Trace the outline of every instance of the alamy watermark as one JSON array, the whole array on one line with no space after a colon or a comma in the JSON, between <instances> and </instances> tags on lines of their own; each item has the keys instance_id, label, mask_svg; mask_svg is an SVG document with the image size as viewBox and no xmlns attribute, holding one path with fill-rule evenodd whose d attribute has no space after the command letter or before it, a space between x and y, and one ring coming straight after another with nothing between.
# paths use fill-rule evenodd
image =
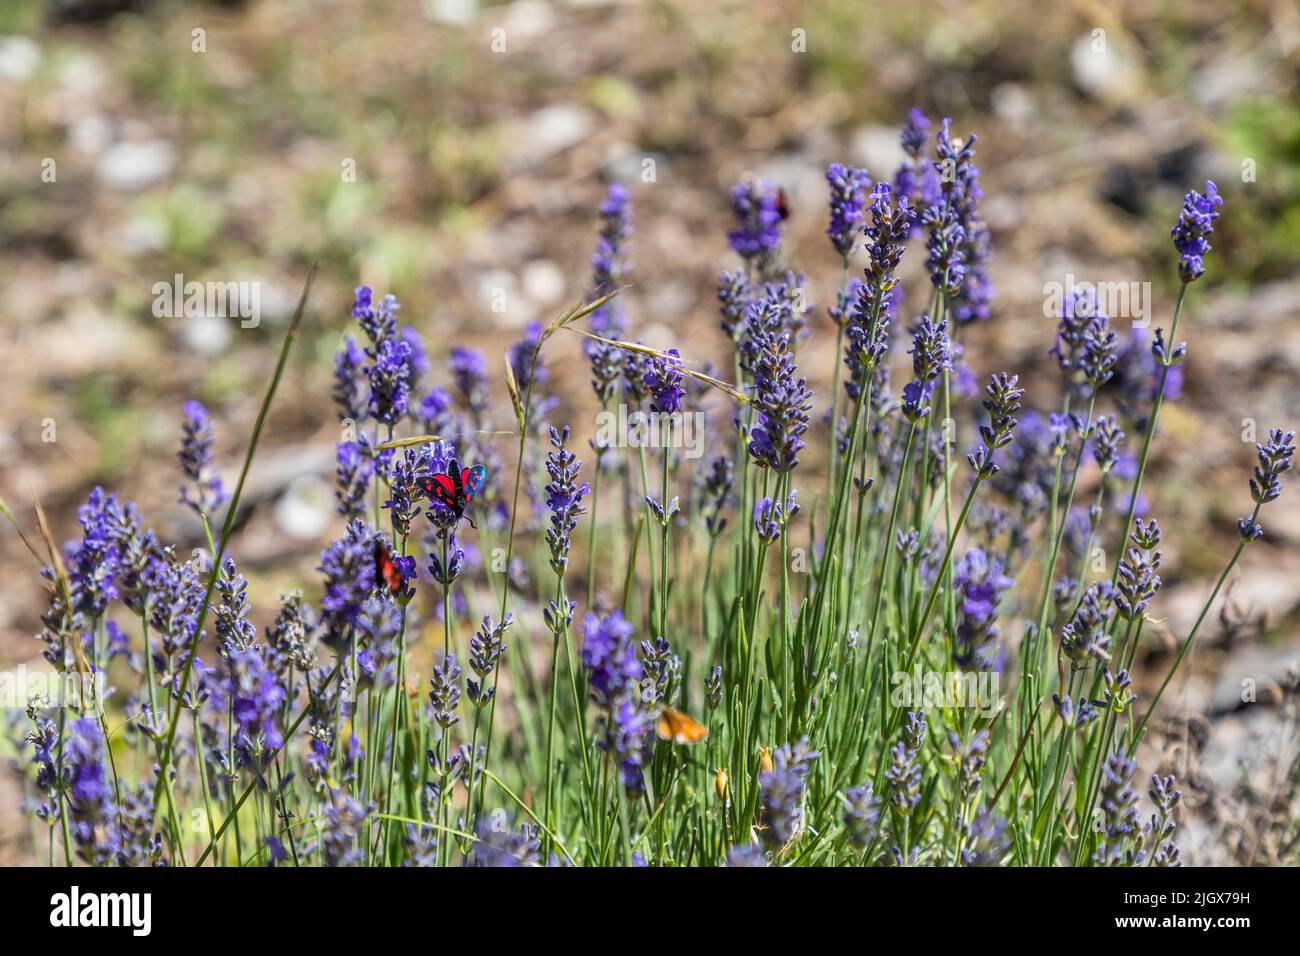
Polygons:
<instances>
[{"instance_id":1,"label":"alamy watermark","mask_svg":"<svg viewBox=\"0 0 1300 956\"><path fill-rule=\"evenodd\" d=\"M44 707L59 707L82 706L89 700L102 700L107 690L106 675L102 670L94 673L64 672L41 669L29 670L25 664L20 664L17 668L0 672L0 709L26 709L30 698L40 698Z\"/></svg>"},{"instance_id":2,"label":"alamy watermark","mask_svg":"<svg viewBox=\"0 0 1300 956\"><path fill-rule=\"evenodd\" d=\"M1064 282L1050 281L1043 285L1045 318L1061 319L1065 314L1067 302L1074 304L1077 296L1079 307L1090 313L1095 310L1112 319L1129 319L1135 328L1146 328L1150 323L1152 294L1150 282L1132 281L1104 281L1094 282L1077 279L1073 273L1067 273Z\"/></svg>"},{"instance_id":3,"label":"alamy watermark","mask_svg":"<svg viewBox=\"0 0 1300 956\"><path fill-rule=\"evenodd\" d=\"M912 672L898 671L891 676L890 702L893 707L912 709L974 709L984 718L995 716L1002 702L1000 691L1000 673L996 671L962 671L938 672L917 670Z\"/></svg>"},{"instance_id":4,"label":"alamy watermark","mask_svg":"<svg viewBox=\"0 0 1300 956\"><path fill-rule=\"evenodd\" d=\"M206 282L186 281L180 273L174 275L172 282L160 281L153 284L151 291L154 296L153 315L158 318L193 318L202 316L240 319L240 328L257 328L261 319L260 296L260 282L254 281Z\"/></svg>"},{"instance_id":5,"label":"alamy watermark","mask_svg":"<svg viewBox=\"0 0 1300 956\"><path fill-rule=\"evenodd\" d=\"M61 928L94 927L129 927L135 937L150 936L152 894L145 892L120 893L88 892L82 893L77 885L73 885L68 893L57 893L51 896L50 926Z\"/></svg>"},{"instance_id":6,"label":"alamy watermark","mask_svg":"<svg viewBox=\"0 0 1300 956\"><path fill-rule=\"evenodd\" d=\"M686 459L693 460L703 457L705 436L705 415L701 412L683 413L648 412L636 409L629 411L625 404L620 403L615 410L604 410L597 414L596 448L679 448Z\"/></svg>"}]
</instances>

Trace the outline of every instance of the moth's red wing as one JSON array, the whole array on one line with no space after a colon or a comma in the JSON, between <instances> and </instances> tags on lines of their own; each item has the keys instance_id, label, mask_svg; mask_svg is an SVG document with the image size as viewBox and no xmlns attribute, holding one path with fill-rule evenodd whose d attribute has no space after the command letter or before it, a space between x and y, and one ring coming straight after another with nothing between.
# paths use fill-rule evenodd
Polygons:
<instances>
[{"instance_id":1,"label":"moth's red wing","mask_svg":"<svg viewBox=\"0 0 1300 956\"><path fill-rule=\"evenodd\" d=\"M399 591L403 584L402 576L389 552L382 544L377 542L375 551L376 565L376 571L390 591L395 593Z\"/></svg>"},{"instance_id":2,"label":"moth's red wing","mask_svg":"<svg viewBox=\"0 0 1300 956\"><path fill-rule=\"evenodd\" d=\"M440 473L431 476L425 480L425 491L432 499L450 507L456 507L456 498L453 479L449 475Z\"/></svg>"}]
</instances>

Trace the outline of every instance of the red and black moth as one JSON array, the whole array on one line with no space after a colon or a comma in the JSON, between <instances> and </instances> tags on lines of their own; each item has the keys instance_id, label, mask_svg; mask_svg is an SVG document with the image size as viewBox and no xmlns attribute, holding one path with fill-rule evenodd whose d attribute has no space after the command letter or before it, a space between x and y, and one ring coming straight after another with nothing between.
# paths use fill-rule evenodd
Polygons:
<instances>
[{"instance_id":1,"label":"red and black moth","mask_svg":"<svg viewBox=\"0 0 1300 956\"><path fill-rule=\"evenodd\" d=\"M394 595L401 596L405 586L405 579L387 545L383 541L375 540L375 568L376 578L384 584Z\"/></svg>"},{"instance_id":2,"label":"red and black moth","mask_svg":"<svg viewBox=\"0 0 1300 956\"><path fill-rule=\"evenodd\" d=\"M447 472L435 474L423 480L424 491L431 500L436 501L452 511L457 521L463 517L470 521L471 527L476 527L471 516L465 513L467 505L482 490L486 483L486 468L481 464L468 468L462 469L457 459L453 458L448 463Z\"/></svg>"},{"instance_id":3,"label":"red and black moth","mask_svg":"<svg viewBox=\"0 0 1300 956\"><path fill-rule=\"evenodd\" d=\"M784 221L788 219L790 215L789 200L786 190L782 187L777 189L776 206L780 220Z\"/></svg>"}]
</instances>

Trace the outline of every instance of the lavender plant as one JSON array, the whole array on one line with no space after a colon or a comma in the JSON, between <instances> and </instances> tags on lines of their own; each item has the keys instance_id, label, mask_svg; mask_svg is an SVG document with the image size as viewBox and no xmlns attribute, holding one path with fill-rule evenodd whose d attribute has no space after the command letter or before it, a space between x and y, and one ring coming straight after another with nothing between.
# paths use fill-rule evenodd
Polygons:
<instances>
[{"instance_id":1,"label":"lavender plant","mask_svg":"<svg viewBox=\"0 0 1300 956\"><path fill-rule=\"evenodd\" d=\"M829 166L828 237L840 268L826 336L804 298L807 281L782 256L783 193L750 177L731 190L730 252L718 285L719 344L733 349L733 382L722 381L686 349L643 346L617 294L630 273L631 196L615 182L603 197L586 301L524 331L493 377L482 353L452 346L443 382L395 297L359 287L333 368L332 396L343 431L336 454L338 528L320 556L317 582L270 609L234 560L239 499L311 288L305 289L230 494L214 466L214 418L195 401L184 405L181 494L209 548L189 557L159 541L134 506L96 488L78 513L80 535L45 561L44 657L59 675L112 676L27 708L28 799L50 863L109 865L1179 865L1180 793L1172 776L1153 775L1149 812L1134 781L1146 731L1243 551L1265 536L1261 510L1280 498L1295 455L1294 433L1270 430L1246 486L1255 507L1237 522L1236 548L1152 693L1139 679L1143 630L1162 605L1162 529L1142 494L1163 403L1178 391L1187 345L1174 342L1191 285L1205 274L1222 199L1213 183L1189 192L1172 232L1179 282L1172 322L1142 346L1120 342L1109 318L1085 297L1066 302L1049 352L1061 374L1056 408L999 368L977 392L962 337L996 315L974 142L912 110L900 138L907 158L890 184L846 164ZM597 442L586 472L574 448L583 428L551 426L550 357L579 335L603 409L622 401L660 424L657 454L618 452ZM695 465L676 451L689 417L716 399L731 406L709 457ZM800 370L824 362L836 368L830 394L817 394ZM513 414L514 438L497 445L490 419L503 398ZM1115 550L1110 573L1087 562L1096 544ZM904 304L903 284L915 284L917 308ZM180 808L202 807L197 830Z\"/></svg>"}]
</instances>

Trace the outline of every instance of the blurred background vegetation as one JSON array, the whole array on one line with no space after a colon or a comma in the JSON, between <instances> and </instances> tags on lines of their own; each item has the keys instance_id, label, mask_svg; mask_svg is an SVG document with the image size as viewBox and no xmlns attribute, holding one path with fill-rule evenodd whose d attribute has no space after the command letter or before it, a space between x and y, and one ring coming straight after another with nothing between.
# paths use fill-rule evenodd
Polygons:
<instances>
[{"instance_id":1,"label":"blurred background vegetation","mask_svg":"<svg viewBox=\"0 0 1300 956\"><path fill-rule=\"evenodd\" d=\"M598 203L610 178L630 184L636 213L635 284L626 297L634 334L651 345L677 345L695 361L728 356L713 310L716 273L729 267L727 187L748 170L782 184L791 196L789 249L821 306L832 301L839 265L825 237L825 164L846 161L889 179L898 163L897 129L912 104L978 135L998 295L991 321L968 340L974 371L1020 370L1038 408L1056 403L1042 286L1066 277L1152 282L1154 321L1166 324L1177 280L1168 234L1184 190L1213 177L1228 199L1207 274L1189 303L1187 382L1181 401L1165 413L1150 496L1170 528L1162 606L1176 635L1194 612L1233 535L1254 453L1241 431L1300 421L1300 275L1300 14L1292 0L1154 0L830 2L359 0L4 0L0 23L0 491L30 524L27 488L40 494L60 536L73 533L76 504L99 482L138 502L164 539L196 548L201 534L176 501L180 403L198 397L218 421L218 460L233 477L284 328L311 261L320 260L320 279L249 488L255 510L236 548L261 615L280 589L310 583L321 545L339 531L329 496L338 426L328 402L331 357L347 324L353 285L394 292L425 337L439 379L451 344L475 345L497 358L523 327L587 293ZM1300 508L1278 508L1228 600L1237 618L1259 620L1244 642L1228 620L1204 652L1266 678L1296 654L1294 616L1300 601ZM30 557L8 529L0 530L0 665L40 659L35 634L43 598ZM254 330L222 317L154 318L152 285L181 273L187 281L259 281L263 320ZM553 347L559 421L588 422L594 407L577 339ZM834 363L823 309L800 361L824 404ZM1203 704L1224 693L1212 675L1191 686ZM500 421L509 422L504 389L497 391Z\"/></svg>"}]
</instances>

